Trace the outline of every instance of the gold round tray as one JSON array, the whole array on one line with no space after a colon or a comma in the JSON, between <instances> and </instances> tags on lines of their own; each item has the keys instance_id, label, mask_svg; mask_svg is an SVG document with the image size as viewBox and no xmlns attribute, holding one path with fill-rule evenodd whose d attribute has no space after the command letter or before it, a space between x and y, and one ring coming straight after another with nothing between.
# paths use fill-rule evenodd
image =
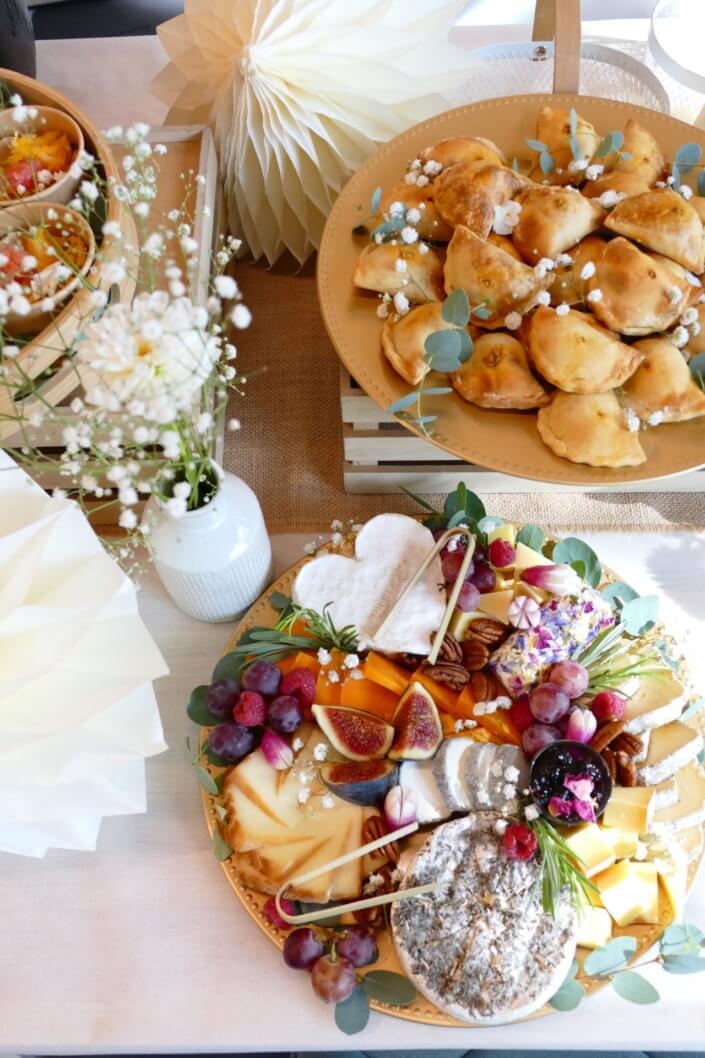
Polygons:
<instances>
[{"instance_id":1,"label":"gold round tray","mask_svg":"<svg viewBox=\"0 0 705 1058\"><path fill-rule=\"evenodd\" d=\"M388 189L400 180L410 159L440 139L455 136L480 136L494 140L509 156L526 152L525 139L534 135L538 112L543 105L574 108L603 134L623 127L629 118L635 118L657 138L666 157L671 159L685 142L697 142L705 152L705 132L658 112L605 99L570 95L528 95L482 101L450 111L419 124L385 145L352 176L337 200L325 227L318 259L318 293L325 326L339 356L359 385L384 409L413 388L394 371L382 353L380 342L381 321L376 317L377 296L355 289L351 277L366 238L353 235L353 229L369 212L369 205L374 188ZM647 460L641 466L613 469L588 467L559 458L543 445L537 432L535 412L493 411L477 408L455 394L424 399L424 415L438 414L432 442L438 447L467 462L523 478L566 485L611 486L621 483L654 480L705 466L705 431L701 420L664 425L640 435ZM445 384L445 376L430 374L429 386ZM404 426L421 437L419 428L405 421Z\"/></svg>"},{"instance_id":2,"label":"gold round tray","mask_svg":"<svg viewBox=\"0 0 705 1058\"><path fill-rule=\"evenodd\" d=\"M225 652L233 648L244 634L255 626L274 627L278 614L268 602L271 593L278 592L290 596L294 580L298 572L308 559L302 559L280 576L254 604L237 626L227 645ZM268 896L254 891L243 884L231 859L226 859L221 865L229 883L247 911L264 933L281 949L288 934L275 927L263 913L263 908ZM373 999L369 1001L372 1009L402 1019L425 1024L452 1027L487 1027L469 1025L447 1015L420 995L412 1005L405 1007L391 1006ZM623 929L614 928L614 936L630 935L636 938L638 947L633 958L638 959L657 941L671 920L664 916L659 925L638 925ZM374 968L402 972L390 934L385 931L378 937L380 957ZM219 798L202 789L201 794L209 833L213 836L218 830L218 811ZM586 992L589 996L609 982L605 979L591 978L585 981ZM703 855L702 849L700 856L691 863L689 871L689 889L693 883ZM556 1012L550 1006L546 1005L525 1021ZM587 954L586 949L579 949L579 960ZM605 572L610 579L618 578L606 568ZM662 633L657 627L651 634L659 637ZM214 774L221 770L211 768Z\"/></svg>"}]
</instances>

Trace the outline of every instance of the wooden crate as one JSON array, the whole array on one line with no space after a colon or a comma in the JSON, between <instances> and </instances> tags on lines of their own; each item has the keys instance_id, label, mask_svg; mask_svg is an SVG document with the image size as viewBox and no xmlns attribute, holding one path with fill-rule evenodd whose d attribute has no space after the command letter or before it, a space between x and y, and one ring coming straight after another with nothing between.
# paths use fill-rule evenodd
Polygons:
<instances>
[{"instance_id":1,"label":"wooden crate","mask_svg":"<svg viewBox=\"0 0 705 1058\"><path fill-rule=\"evenodd\" d=\"M410 432L389 413L381 409L364 391L341 363L339 377L344 453L344 483L346 492L360 494L398 493L400 485L419 493L449 493L462 481L475 491L505 493L587 491L585 487L544 483L511 476L462 461ZM677 476L649 482L605 487L596 486L593 491L630 492L705 492L705 468Z\"/></svg>"}]
</instances>

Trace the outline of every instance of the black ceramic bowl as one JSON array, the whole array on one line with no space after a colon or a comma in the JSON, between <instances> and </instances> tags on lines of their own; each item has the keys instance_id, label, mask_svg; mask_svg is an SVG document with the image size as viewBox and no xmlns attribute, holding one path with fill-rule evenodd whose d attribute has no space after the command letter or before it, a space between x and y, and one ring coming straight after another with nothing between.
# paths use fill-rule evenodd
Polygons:
<instances>
[{"instance_id":1,"label":"black ceramic bowl","mask_svg":"<svg viewBox=\"0 0 705 1058\"><path fill-rule=\"evenodd\" d=\"M548 810L549 801L553 796L570 799L571 795L564 785L564 778L569 775L587 774L593 779L594 787L592 796L595 802L595 814L598 819L604 811L612 791L612 781L604 760L601 755L584 743L571 740L560 740L546 746L537 753L531 764L529 783L533 798L545 818L555 824L567 826L584 825L585 821L575 813L568 817L552 815Z\"/></svg>"}]
</instances>

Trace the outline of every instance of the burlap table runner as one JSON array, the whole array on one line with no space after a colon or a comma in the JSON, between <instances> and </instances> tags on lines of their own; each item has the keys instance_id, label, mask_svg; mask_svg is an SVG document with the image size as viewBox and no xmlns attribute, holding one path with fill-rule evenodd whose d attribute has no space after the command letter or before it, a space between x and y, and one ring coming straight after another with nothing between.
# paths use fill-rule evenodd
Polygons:
<instances>
[{"instance_id":1,"label":"burlap table runner","mask_svg":"<svg viewBox=\"0 0 705 1058\"><path fill-rule=\"evenodd\" d=\"M224 465L253 487L262 504L270 531L321 530L334 518L362 520L385 510L414 511L416 506L403 496L348 495L343 488L343 447L338 380L339 361L326 334L317 304L314 260L297 273L288 258L273 269L247 264L238 265L237 276L254 318L251 328L239 334L239 367L246 372L266 367L266 372L250 379L245 400L234 397L228 413L242 420L242 431L226 434ZM615 493L574 491L565 493L547 492L484 494L487 509L500 516L520 521L534 521L552 529L639 531L705 528L705 493ZM443 502L440 496L427 499Z\"/></svg>"}]
</instances>

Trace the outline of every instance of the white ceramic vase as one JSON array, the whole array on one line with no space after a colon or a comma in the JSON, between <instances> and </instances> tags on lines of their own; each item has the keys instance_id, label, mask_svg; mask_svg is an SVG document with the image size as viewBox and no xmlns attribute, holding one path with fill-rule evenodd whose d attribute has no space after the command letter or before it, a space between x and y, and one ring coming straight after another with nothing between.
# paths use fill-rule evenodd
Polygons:
<instances>
[{"instance_id":1,"label":"white ceramic vase","mask_svg":"<svg viewBox=\"0 0 705 1058\"><path fill-rule=\"evenodd\" d=\"M257 599L271 580L272 568L271 545L257 497L241 479L216 467L222 484L208 505L178 517L169 514L152 498L149 507L151 524L150 545L154 566L165 588L179 609L198 620L214 622L229 621L238 617Z\"/></svg>"}]
</instances>

